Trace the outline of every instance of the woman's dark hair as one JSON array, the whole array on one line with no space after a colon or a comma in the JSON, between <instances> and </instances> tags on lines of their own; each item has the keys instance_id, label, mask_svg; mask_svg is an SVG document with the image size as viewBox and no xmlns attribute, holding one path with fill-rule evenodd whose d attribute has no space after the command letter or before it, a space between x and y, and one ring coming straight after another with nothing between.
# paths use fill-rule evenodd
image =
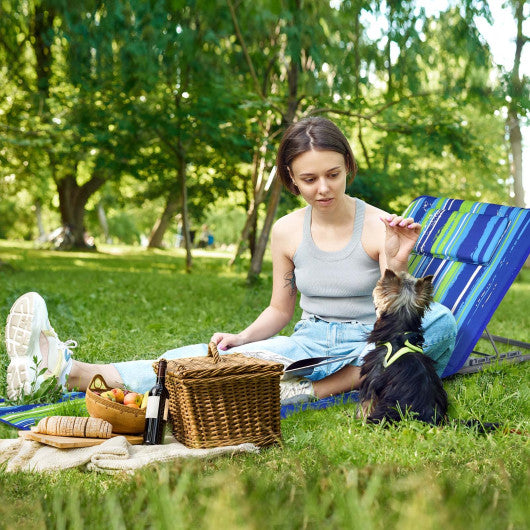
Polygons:
<instances>
[{"instance_id":1,"label":"woman's dark hair","mask_svg":"<svg viewBox=\"0 0 530 530\"><path fill-rule=\"evenodd\" d=\"M292 161L298 156L308 151L314 150L323 151L332 151L342 154L345 160L346 169L350 176L350 183L357 171L357 165L348 141L340 129L328 119L320 117L309 117L293 124L287 129L282 138L277 154L276 164L279 175L286 188L295 195L299 195L299 191L292 181L289 171Z\"/></svg>"}]
</instances>

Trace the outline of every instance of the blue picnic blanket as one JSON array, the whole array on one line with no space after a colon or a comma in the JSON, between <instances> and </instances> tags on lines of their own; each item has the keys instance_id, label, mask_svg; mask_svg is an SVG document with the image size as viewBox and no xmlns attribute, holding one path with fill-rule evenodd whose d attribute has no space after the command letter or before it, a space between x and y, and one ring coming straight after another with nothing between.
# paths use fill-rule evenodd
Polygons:
<instances>
[{"instance_id":1,"label":"blue picnic blanket","mask_svg":"<svg viewBox=\"0 0 530 530\"><path fill-rule=\"evenodd\" d=\"M44 417L57 414L60 415L64 409L64 401L74 401L78 403L80 407L84 407L85 399L85 394L82 392L71 392L63 395L61 401L57 403L47 404L35 404L12 406L2 406L4 400L0 398L0 421L21 430L28 430L40 420ZM358 401L358 392L354 391L297 405L283 405L281 408L281 418L284 419L295 413L307 410L318 410L325 409L332 406L350 403Z\"/></svg>"},{"instance_id":2,"label":"blue picnic blanket","mask_svg":"<svg viewBox=\"0 0 530 530\"><path fill-rule=\"evenodd\" d=\"M56 414L60 414L64 409L66 401L74 401L78 404L80 408L84 407L85 399L85 394L82 392L71 392L63 395L59 402L50 404L34 404L10 406L3 405L4 400L0 398L0 421L21 430L29 430L31 426L35 425L38 421L44 417Z\"/></svg>"},{"instance_id":3,"label":"blue picnic blanket","mask_svg":"<svg viewBox=\"0 0 530 530\"><path fill-rule=\"evenodd\" d=\"M349 392L325 398L320 399L316 401L293 405L281 405L281 418L284 419L297 412L309 410L320 410L328 408L332 406L358 402L358 390Z\"/></svg>"}]
</instances>

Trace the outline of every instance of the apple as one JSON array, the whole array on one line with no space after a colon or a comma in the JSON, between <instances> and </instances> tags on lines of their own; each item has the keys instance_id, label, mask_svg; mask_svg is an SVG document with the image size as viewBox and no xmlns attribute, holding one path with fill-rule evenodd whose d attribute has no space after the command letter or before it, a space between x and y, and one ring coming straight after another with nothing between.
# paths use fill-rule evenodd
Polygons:
<instances>
[{"instance_id":1,"label":"apple","mask_svg":"<svg viewBox=\"0 0 530 530\"><path fill-rule=\"evenodd\" d=\"M135 392L128 392L126 396L124 398L123 404L126 405L133 404L137 405L137 409L141 406L143 395Z\"/></svg>"},{"instance_id":2,"label":"apple","mask_svg":"<svg viewBox=\"0 0 530 530\"><path fill-rule=\"evenodd\" d=\"M101 397L108 399L111 401L115 402L116 400L115 396L114 395L111 391L101 392Z\"/></svg>"},{"instance_id":3,"label":"apple","mask_svg":"<svg viewBox=\"0 0 530 530\"><path fill-rule=\"evenodd\" d=\"M113 388L110 392L113 394L117 403L123 403L124 401L124 391L120 388Z\"/></svg>"},{"instance_id":4,"label":"apple","mask_svg":"<svg viewBox=\"0 0 530 530\"><path fill-rule=\"evenodd\" d=\"M129 403L125 406L132 408L138 409L140 408L138 404L136 403Z\"/></svg>"}]
</instances>

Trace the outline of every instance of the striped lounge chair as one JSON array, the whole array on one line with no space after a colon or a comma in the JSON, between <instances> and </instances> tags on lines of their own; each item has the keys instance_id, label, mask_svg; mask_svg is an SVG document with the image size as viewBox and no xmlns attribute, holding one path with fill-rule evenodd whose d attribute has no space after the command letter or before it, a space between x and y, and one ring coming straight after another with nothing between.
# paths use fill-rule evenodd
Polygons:
<instances>
[{"instance_id":1,"label":"striped lounge chair","mask_svg":"<svg viewBox=\"0 0 530 530\"><path fill-rule=\"evenodd\" d=\"M530 209L525 209L477 202L422 196L414 200L404 213L422 224L422 231L409 260L409 271L416 277L432 275L435 288L434 299L450 308L457 321L457 335L455 349L442 376L478 371L487 364L498 359L519 360L529 360L530 355L522 355L520 349L499 355L495 342L504 342L522 348L530 349L530 344L489 334L486 326L530 253ZM296 411L308 409L320 409L357 400L358 393L354 391L309 403L282 406L282 418ZM484 337L490 340L497 355L492 356L472 351L478 341L485 333ZM302 367L297 375L307 375ZM470 357L471 352L478 354Z\"/></svg>"},{"instance_id":2,"label":"striped lounge chair","mask_svg":"<svg viewBox=\"0 0 530 530\"><path fill-rule=\"evenodd\" d=\"M404 214L422 224L422 231L409 261L409 272L418 277L432 274L435 288L434 299L451 309L456 319L458 328L455 349L443 376L449 376L459 371L464 373L474 371L499 356L494 340L525 348L530 345L522 342L489 335L486 326L530 253L530 209L511 207L492 204L426 196L421 196L413 201ZM469 357L475 345L483 335L491 340L497 356ZM500 357L522 360L530 356L522 356L520 351L513 351Z\"/></svg>"}]
</instances>

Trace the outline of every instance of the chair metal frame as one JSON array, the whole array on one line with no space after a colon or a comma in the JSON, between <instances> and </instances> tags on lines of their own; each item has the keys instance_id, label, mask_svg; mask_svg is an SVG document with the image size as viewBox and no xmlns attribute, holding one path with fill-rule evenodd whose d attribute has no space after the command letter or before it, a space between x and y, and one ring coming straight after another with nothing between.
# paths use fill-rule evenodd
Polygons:
<instances>
[{"instance_id":1,"label":"chair metal frame","mask_svg":"<svg viewBox=\"0 0 530 530\"><path fill-rule=\"evenodd\" d=\"M488 366L497 362L502 363L506 362L511 363L518 363L530 360L530 354L523 354L521 349L530 350L530 343L516 340L496 335L491 335L487 327L481 337L481 338L489 341L495 351L494 355L478 351L474 349L473 350L461 369L456 374L467 374L479 372ZM513 346L520 348L508 351L500 354L496 343L501 343ZM472 357L473 353L477 357Z\"/></svg>"}]
</instances>

